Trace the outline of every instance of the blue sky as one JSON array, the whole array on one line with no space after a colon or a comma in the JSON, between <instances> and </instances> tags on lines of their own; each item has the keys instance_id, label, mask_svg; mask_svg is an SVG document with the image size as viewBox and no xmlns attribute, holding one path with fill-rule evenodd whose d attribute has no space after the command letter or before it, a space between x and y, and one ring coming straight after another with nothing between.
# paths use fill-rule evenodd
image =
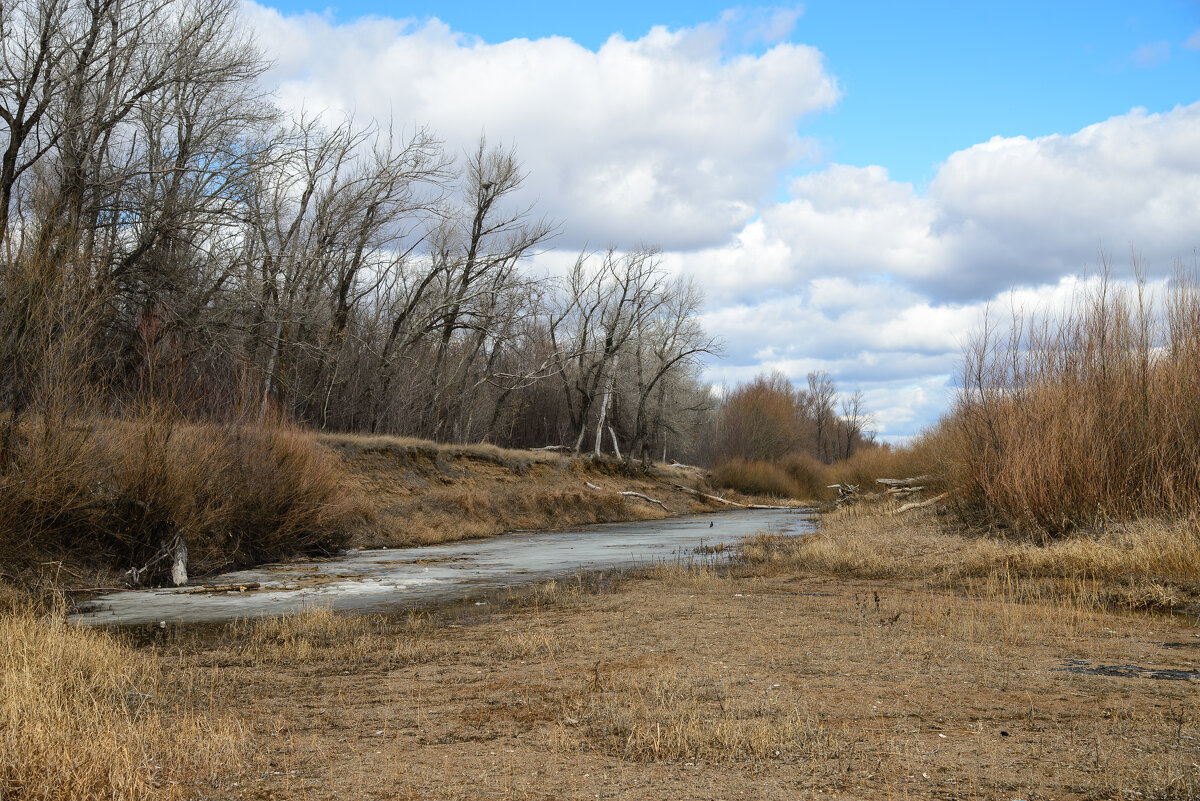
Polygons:
<instances>
[{"instance_id":1,"label":"blue sky","mask_svg":"<svg viewBox=\"0 0 1200 801\"><path fill-rule=\"evenodd\" d=\"M429 125L455 153L469 149L480 134L515 145L529 174L526 199L564 225L543 267L571 260L582 246L660 244L669 267L694 278L707 292L705 324L726 341L726 357L708 366L710 380L734 382L774 368L801 384L809 370L826 370L845 390L864 389L882 439L901 442L937 420L953 396L960 345L990 309L1055 307L1064 303L1107 252L1120 272L1136 252L1144 272L1156 281L1200 250L1200 2L1118 3L809 3L801 6L731 6L725 3L473 4L304 3L243 0L249 22L276 67L264 78L284 107L393 118L402 126Z\"/></svg>"}]
</instances>

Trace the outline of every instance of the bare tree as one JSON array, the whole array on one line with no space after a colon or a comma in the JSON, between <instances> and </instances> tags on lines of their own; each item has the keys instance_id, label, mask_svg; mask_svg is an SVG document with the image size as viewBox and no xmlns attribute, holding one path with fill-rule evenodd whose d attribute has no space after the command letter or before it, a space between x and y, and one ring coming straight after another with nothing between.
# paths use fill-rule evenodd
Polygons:
<instances>
[{"instance_id":1,"label":"bare tree","mask_svg":"<svg viewBox=\"0 0 1200 801\"><path fill-rule=\"evenodd\" d=\"M330 130L318 119L302 120L278 138L274 158L260 169L246 205L254 246L246 255L246 286L255 300L251 319L248 355L261 354L263 369L263 404L273 397L287 404L290 389L300 390L295 402L305 405L322 396L322 386L334 382L328 363L344 342L352 307L386 280L390 270L401 269L416 243L422 239L421 225L436 204L436 198L419 191L421 186L436 183L446 170L435 141L424 130L397 146L390 131L383 133L374 127L357 128L349 118ZM291 388L283 380L291 372ZM303 362L300 378L294 369Z\"/></svg>"},{"instance_id":2,"label":"bare tree","mask_svg":"<svg viewBox=\"0 0 1200 801\"><path fill-rule=\"evenodd\" d=\"M841 404L841 415L838 428L843 442L841 458L848 459L853 455L871 419L864 406L864 394L860 389L850 395L843 398Z\"/></svg>"},{"instance_id":3,"label":"bare tree","mask_svg":"<svg viewBox=\"0 0 1200 801\"><path fill-rule=\"evenodd\" d=\"M607 415L606 389L612 381L623 350L642 324L664 304L667 279L656 249L642 248L625 254L609 249L594 270L591 265L594 258L585 253L578 258L565 286L564 307L570 310L551 331L553 346L563 360L559 373L575 434L574 451L580 451L598 401ZM602 430L605 420L597 419L595 424L598 433Z\"/></svg>"},{"instance_id":4,"label":"bare tree","mask_svg":"<svg viewBox=\"0 0 1200 801\"><path fill-rule=\"evenodd\" d=\"M672 373L694 366L703 355L711 355L719 351L719 342L706 334L698 319L703 300L699 287L689 280L677 279L667 283L663 289L662 303L658 305L656 314L639 320L633 349L636 396L632 443L627 451L630 459L639 458L646 462L651 458L650 445L656 432L652 430L651 400L659 386L665 387L664 379ZM665 394L659 394L659 419L660 425L665 408Z\"/></svg>"},{"instance_id":5,"label":"bare tree","mask_svg":"<svg viewBox=\"0 0 1200 801\"><path fill-rule=\"evenodd\" d=\"M814 424L814 451L818 459L829 463L835 458L833 438L835 433L835 410L836 388L831 378L823 371L815 371L807 375L808 396L810 400Z\"/></svg>"},{"instance_id":6,"label":"bare tree","mask_svg":"<svg viewBox=\"0 0 1200 801\"><path fill-rule=\"evenodd\" d=\"M111 399L161 397L196 414L220 414L222 408L256 406L262 420L272 408L323 428L400 432L448 440L554 438L582 449L587 433L641 460L670 432L678 438L705 403L697 365L715 346L699 326L696 288L670 279L653 247L583 256L562 281L531 275L527 265L556 228L520 201L525 176L513 148L480 142L457 165L426 129L404 136L389 127L331 116L290 118L258 89L265 62L239 22L237 0L16 0L0 4L0 403L18 417L45 370L36 355L52 341L69 342Z\"/></svg>"}]
</instances>

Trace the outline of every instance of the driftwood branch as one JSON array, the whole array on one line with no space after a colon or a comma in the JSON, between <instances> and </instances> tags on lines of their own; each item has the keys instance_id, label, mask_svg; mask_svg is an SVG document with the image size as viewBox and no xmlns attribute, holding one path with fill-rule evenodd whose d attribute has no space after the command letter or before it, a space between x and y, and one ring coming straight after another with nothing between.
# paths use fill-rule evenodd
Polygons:
<instances>
[{"instance_id":1,"label":"driftwood branch","mask_svg":"<svg viewBox=\"0 0 1200 801\"><path fill-rule=\"evenodd\" d=\"M718 496L705 493L699 491L682 485L672 484L678 489L687 493L692 494L705 499L718 502L732 506L747 509L770 510L802 509L807 507L783 506L773 506L757 504L744 504L725 499Z\"/></svg>"},{"instance_id":2,"label":"driftwood branch","mask_svg":"<svg viewBox=\"0 0 1200 801\"><path fill-rule=\"evenodd\" d=\"M838 497L836 501L836 505L839 509L844 505L857 500L857 494L861 486L848 484L841 484L827 485L827 488L838 490Z\"/></svg>"},{"instance_id":3,"label":"driftwood branch","mask_svg":"<svg viewBox=\"0 0 1200 801\"><path fill-rule=\"evenodd\" d=\"M749 508L748 505L728 500L715 495L708 494L682 485L674 484L677 489L697 496L709 500L741 508Z\"/></svg>"},{"instance_id":4,"label":"driftwood branch","mask_svg":"<svg viewBox=\"0 0 1200 801\"><path fill-rule=\"evenodd\" d=\"M631 497L636 497L659 506L665 511L670 513L670 509L662 502L656 499L650 497L644 494L632 491L618 491L622 496ZM588 488L598 491L604 491L602 488L589 482L585 482Z\"/></svg>"},{"instance_id":5,"label":"driftwood branch","mask_svg":"<svg viewBox=\"0 0 1200 801\"><path fill-rule=\"evenodd\" d=\"M943 493L935 497L924 501L906 503L897 509L894 514L900 514L912 510L930 506L943 500L947 497L949 493Z\"/></svg>"},{"instance_id":6,"label":"driftwood branch","mask_svg":"<svg viewBox=\"0 0 1200 801\"><path fill-rule=\"evenodd\" d=\"M156 568L169 560L168 580L172 586L183 586L188 582L187 570L188 552L184 538L178 532L170 539L164 541L158 551L141 567L132 567L122 574L133 588L141 586L144 578L153 576Z\"/></svg>"},{"instance_id":7,"label":"driftwood branch","mask_svg":"<svg viewBox=\"0 0 1200 801\"><path fill-rule=\"evenodd\" d=\"M921 492L928 488L924 486L912 486L910 487L893 487L886 490L886 494L890 496L901 496Z\"/></svg>"},{"instance_id":8,"label":"driftwood branch","mask_svg":"<svg viewBox=\"0 0 1200 801\"><path fill-rule=\"evenodd\" d=\"M73 588L64 588L60 591L67 593L97 593L122 592L128 589L127 587L112 587L101 586L97 587Z\"/></svg>"}]
</instances>

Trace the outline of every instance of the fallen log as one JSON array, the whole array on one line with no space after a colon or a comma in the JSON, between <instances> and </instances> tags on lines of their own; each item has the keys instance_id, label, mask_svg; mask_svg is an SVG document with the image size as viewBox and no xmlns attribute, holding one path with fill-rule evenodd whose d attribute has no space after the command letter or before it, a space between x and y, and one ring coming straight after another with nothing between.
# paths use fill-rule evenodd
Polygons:
<instances>
[{"instance_id":1,"label":"fallen log","mask_svg":"<svg viewBox=\"0 0 1200 801\"><path fill-rule=\"evenodd\" d=\"M902 479L890 478L877 478L876 482L892 488L913 487L918 484L931 482L935 478L929 474L915 477Z\"/></svg>"},{"instance_id":2,"label":"fallen log","mask_svg":"<svg viewBox=\"0 0 1200 801\"><path fill-rule=\"evenodd\" d=\"M111 587L102 586L98 587L70 588L60 590L66 593L98 593L123 592L129 589L128 587Z\"/></svg>"},{"instance_id":3,"label":"fallen log","mask_svg":"<svg viewBox=\"0 0 1200 801\"><path fill-rule=\"evenodd\" d=\"M559 445L546 445L548 446L534 447L529 448L530 451L559 452L569 451L571 449L567 446Z\"/></svg>"},{"instance_id":4,"label":"fallen log","mask_svg":"<svg viewBox=\"0 0 1200 801\"><path fill-rule=\"evenodd\" d=\"M893 487L886 490L885 494L892 496L898 496L907 495L920 492L928 489L924 486L915 486L911 487Z\"/></svg>"},{"instance_id":5,"label":"fallen log","mask_svg":"<svg viewBox=\"0 0 1200 801\"><path fill-rule=\"evenodd\" d=\"M705 499L714 501L741 508L750 508L747 505L725 499L718 496L712 495L681 485L673 484L678 489Z\"/></svg>"},{"instance_id":6,"label":"fallen log","mask_svg":"<svg viewBox=\"0 0 1200 801\"><path fill-rule=\"evenodd\" d=\"M639 498L651 503L659 505L663 510L669 513L670 509L661 501L650 497L642 493L631 491L618 491L622 496ZM589 482L585 482L587 487L597 491L604 491L602 488Z\"/></svg>"},{"instance_id":7,"label":"fallen log","mask_svg":"<svg viewBox=\"0 0 1200 801\"><path fill-rule=\"evenodd\" d=\"M909 511L930 506L943 500L950 494L948 493L943 493L935 497L924 501L906 503L897 509L893 514L900 514Z\"/></svg>"},{"instance_id":8,"label":"fallen log","mask_svg":"<svg viewBox=\"0 0 1200 801\"><path fill-rule=\"evenodd\" d=\"M746 504L745 508L753 510L802 510L815 508L816 507L784 505L780 505Z\"/></svg>"}]
</instances>

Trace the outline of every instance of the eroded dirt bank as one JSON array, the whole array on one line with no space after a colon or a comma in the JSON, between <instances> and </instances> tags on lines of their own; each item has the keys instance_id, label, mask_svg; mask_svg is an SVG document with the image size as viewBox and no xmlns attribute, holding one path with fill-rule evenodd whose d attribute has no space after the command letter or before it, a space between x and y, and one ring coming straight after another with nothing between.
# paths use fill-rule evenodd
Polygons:
<instances>
[{"instance_id":1,"label":"eroded dirt bank","mask_svg":"<svg viewBox=\"0 0 1200 801\"><path fill-rule=\"evenodd\" d=\"M558 529L595 523L654 519L735 508L699 498L678 486L707 488L703 476L693 469L660 465L633 470L620 463L573 458L555 453L504 450L487 446L440 446L419 441L342 435L321 437L320 442L340 454L354 488L371 502L373 518L353 539L354 546L366 548L421 545L494 535L509 531ZM662 502L663 506L620 492L636 492Z\"/></svg>"}]
</instances>

